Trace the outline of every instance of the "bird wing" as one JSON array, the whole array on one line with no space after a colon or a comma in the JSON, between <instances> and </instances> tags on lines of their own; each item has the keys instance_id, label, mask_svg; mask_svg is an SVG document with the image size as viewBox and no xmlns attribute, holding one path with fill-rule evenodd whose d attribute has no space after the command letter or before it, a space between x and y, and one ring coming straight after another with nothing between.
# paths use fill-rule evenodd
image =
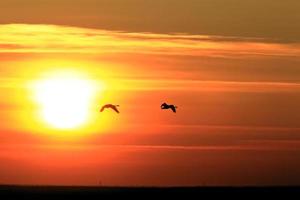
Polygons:
<instances>
[{"instance_id":1,"label":"bird wing","mask_svg":"<svg viewBox=\"0 0 300 200\"><path fill-rule=\"evenodd\" d=\"M106 107L107 106L102 106L102 109L101 107L100 112L103 112Z\"/></svg>"},{"instance_id":2,"label":"bird wing","mask_svg":"<svg viewBox=\"0 0 300 200\"><path fill-rule=\"evenodd\" d=\"M161 109L168 109L168 105L166 104L162 104L161 107Z\"/></svg>"},{"instance_id":3,"label":"bird wing","mask_svg":"<svg viewBox=\"0 0 300 200\"><path fill-rule=\"evenodd\" d=\"M109 108L110 108L114 105L110 104L106 104L104 105L103 105L100 111L101 112L105 111L104 110L104 109Z\"/></svg>"},{"instance_id":4,"label":"bird wing","mask_svg":"<svg viewBox=\"0 0 300 200\"><path fill-rule=\"evenodd\" d=\"M119 110L114 106L111 107L111 108L118 113L119 113Z\"/></svg>"},{"instance_id":5,"label":"bird wing","mask_svg":"<svg viewBox=\"0 0 300 200\"><path fill-rule=\"evenodd\" d=\"M171 106L172 111L175 113L176 113L176 109L175 106Z\"/></svg>"}]
</instances>

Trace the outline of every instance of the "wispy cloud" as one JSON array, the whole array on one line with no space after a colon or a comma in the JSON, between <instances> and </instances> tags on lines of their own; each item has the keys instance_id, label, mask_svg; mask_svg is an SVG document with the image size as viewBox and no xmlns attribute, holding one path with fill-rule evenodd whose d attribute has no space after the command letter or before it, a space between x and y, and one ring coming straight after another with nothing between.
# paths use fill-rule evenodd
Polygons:
<instances>
[{"instance_id":1,"label":"wispy cloud","mask_svg":"<svg viewBox=\"0 0 300 200\"><path fill-rule=\"evenodd\" d=\"M192 91L201 91L228 92L254 92L258 93L279 92L300 92L300 83L278 82L269 82L263 81L264 82L255 81L213 81L191 80L179 80L175 79L165 80L158 79L154 80L148 79L123 79L111 84L120 89L141 90L183 90L188 89Z\"/></svg>"},{"instance_id":2,"label":"wispy cloud","mask_svg":"<svg viewBox=\"0 0 300 200\"><path fill-rule=\"evenodd\" d=\"M51 25L7 24L9 25L0 25L0 52L35 52L39 53L46 52L103 53L109 52L159 54L168 55L216 56L230 56L234 55L247 56L270 56L274 55L279 56L298 56L300 53L300 44L286 44L274 41L266 40L259 38L248 38L230 37L180 34L164 34L142 33L133 33L92 29Z\"/></svg>"}]
</instances>

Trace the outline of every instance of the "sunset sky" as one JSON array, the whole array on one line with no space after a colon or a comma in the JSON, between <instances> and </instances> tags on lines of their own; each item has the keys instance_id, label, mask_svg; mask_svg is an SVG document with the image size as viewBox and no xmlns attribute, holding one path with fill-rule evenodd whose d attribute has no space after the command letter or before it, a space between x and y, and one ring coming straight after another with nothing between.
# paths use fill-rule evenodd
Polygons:
<instances>
[{"instance_id":1,"label":"sunset sky","mask_svg":"<svg viewBox=\"0 0 300 200\"><path fill-rule=\"evenodd\" d=\"M271 0L72 0L0 0L0 184L77 185L98 185L147 186L242 185L300 185L300 0L275 1ZM106 103L119 104L120 115L108 109L102 113L98 110ZM178 106L177 114L159 108L163 101Z\"/></svg>"}]
</instances>

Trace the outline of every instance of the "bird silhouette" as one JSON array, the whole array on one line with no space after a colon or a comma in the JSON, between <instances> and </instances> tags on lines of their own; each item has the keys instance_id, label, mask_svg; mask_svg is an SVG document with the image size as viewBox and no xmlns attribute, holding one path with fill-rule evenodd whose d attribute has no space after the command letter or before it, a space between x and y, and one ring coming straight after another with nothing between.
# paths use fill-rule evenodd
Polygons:
<instances>
[{"instance_id":1,"label":"bird silhouette","mask_svg":"<svg viewBox=\"0 0 300 200\"><path fill-rule=\"evenodd\" d=\"M170 104L164 103L161 105L161 109L171 109L175 114L176 112L176 108L178 107Z\"/></svg>"},{"instance_id":2,"label":"bird silhouette","mask_svg":"<svg viewBox=\"0 0 300 200\"><path fill-rule=\"evenodd\" d=\"M103 113L104 109L110 108L114 110L115 112L119 113L119 110L116 108L120 106L119 105L107 104L103 106L102 107L100 110L101 113L102 111Z\"/></svg>"}]
</instances>

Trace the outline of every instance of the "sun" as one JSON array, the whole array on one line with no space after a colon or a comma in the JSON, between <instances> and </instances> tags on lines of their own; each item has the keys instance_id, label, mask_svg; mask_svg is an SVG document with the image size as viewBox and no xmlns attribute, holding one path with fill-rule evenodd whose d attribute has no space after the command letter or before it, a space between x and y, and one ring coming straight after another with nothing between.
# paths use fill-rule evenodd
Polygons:
<instances>
[{"instance_id":1,"label":"sun","mask_svg":"<svg viewBox=\"0 0 300 200\"><path fill-rule=\"evenodd\" d=\"M35 94L36 99L41 107L41 113L43 118L45 122L52 127L60 129L71 129L79 127L85 123L88 119L89 115L89 109L91 105L92 99L94 92L94 88L93 84L89 80L77 77L63 75L65 76L56 76L42 80L38 81L36 85Z\"/></svg>"}]
</instances>

